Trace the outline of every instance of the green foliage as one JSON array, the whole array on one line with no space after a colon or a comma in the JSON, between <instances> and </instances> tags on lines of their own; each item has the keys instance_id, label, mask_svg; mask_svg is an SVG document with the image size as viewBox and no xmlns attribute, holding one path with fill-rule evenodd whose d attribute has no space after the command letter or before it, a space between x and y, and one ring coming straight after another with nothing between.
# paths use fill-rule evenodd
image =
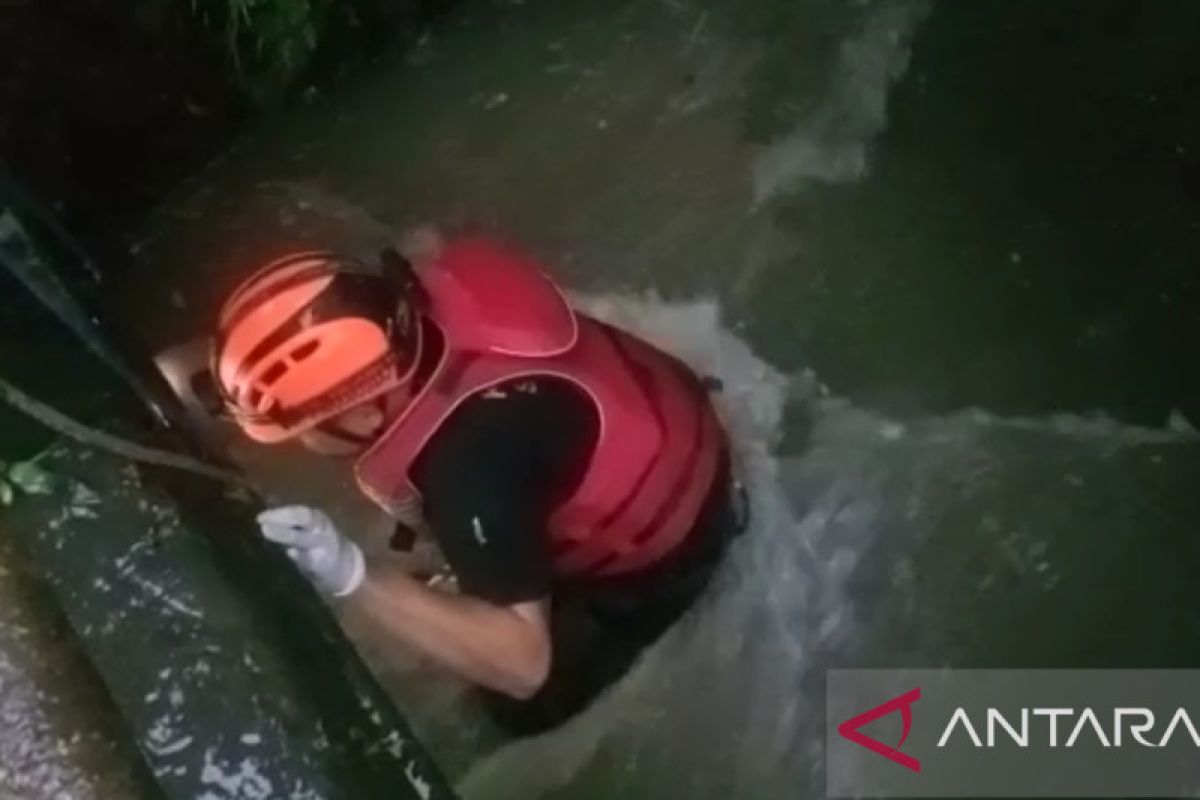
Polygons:
<instances>
[{"instance_id":1,"label":"green foliage","mask_svg":"<svg viewBox=\"0 0 1200 800\"><path fill-rule=\"evenodd\" d=\"M208 24L221 27L240 81L253 94L260 97L282 88L304 67L316 46L327 6L323 0L192 0L193 8Z\"/></svg>"},{"instance_id":2,"label":"green foliage","mask_svg":"<svg viewBox=\"0 0 1200 800\"><path fill-rule=\"evenodd\" d=\"M49 494L52 490L53 480L52 476L35 463L36 459L9 465L0 462L0 506L11 505L17 495L18 490L26 494Z\"/></svg>"}]
</instances>

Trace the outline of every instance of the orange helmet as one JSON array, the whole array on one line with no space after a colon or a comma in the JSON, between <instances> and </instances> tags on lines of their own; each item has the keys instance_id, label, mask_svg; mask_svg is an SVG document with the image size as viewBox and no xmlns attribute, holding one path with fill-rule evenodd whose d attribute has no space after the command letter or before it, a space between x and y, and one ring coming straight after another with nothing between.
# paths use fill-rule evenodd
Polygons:
<instances>
[{"instance_id":1,"label":"orange helmet","mask_svg":"<svg viewBox=\"0 0 1200 800\"><path fill-rule=\"evenodd\" d=\"M226 407L249 437L261 442L279 442L295 436L358 405L411 382L420 353L421 325L413 305L392 279L368 271L363 264L326 252L297 253L274 261L245 281L224 304L213 343L211 371Z\"/></svg>"}]
</instances>

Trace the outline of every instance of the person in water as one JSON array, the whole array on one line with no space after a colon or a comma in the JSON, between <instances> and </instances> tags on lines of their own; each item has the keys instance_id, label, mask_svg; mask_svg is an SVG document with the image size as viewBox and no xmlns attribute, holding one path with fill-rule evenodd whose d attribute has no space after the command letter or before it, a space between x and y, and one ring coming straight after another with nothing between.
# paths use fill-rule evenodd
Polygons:
<instances>
[{"instance_id":1,"label":"person in water","mask_svg":"<svg viewBox=\"0 0 1200 800\"><path fill-rule=\"evenodd\" d=\"M302 253L274 261L244 282L225 302L213 343L211 373L227 411L249 438L266 444L295 439L321 454L355 456L354 471L362 491L397 519L400 533L429 532L455 576L455 589L436 586L403 571L366 564L362 551L318 508L292 506L269 509L258 517L263 536L281 546L306 575L374 634L403 644L481 688L494 718L514 734L533 733L555 725L581 710L690 606L708 582L729 539L739 527L727 440L713 408L709 384L679 361L629 334L577 312L530 258L485 238L465 238L447 243L429 234L415 266L391 249L373 267L329 252Z\"/></svg>"}]
</instances>

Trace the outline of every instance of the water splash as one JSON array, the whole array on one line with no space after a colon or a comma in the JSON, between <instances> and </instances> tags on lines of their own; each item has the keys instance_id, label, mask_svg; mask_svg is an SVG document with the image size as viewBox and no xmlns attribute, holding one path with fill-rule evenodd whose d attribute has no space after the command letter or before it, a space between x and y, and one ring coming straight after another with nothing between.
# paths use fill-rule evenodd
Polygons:
<instances>
[{"instance_id":1,"label":"water splash","mask_svg":"<svg viewBox=\"0 0 1200 800\"><path fill-rule=\"evenodd\" d=\"M460 787L468 798L539 796L571 780L613 742L623 742L620 773L637 772L636 790L651 796L726 796L747 784L747 776L776 768L790 751L793 722L806 711L792 684L797 672L793 667L771 668L771 664L799 665L823 642L836 641L847 628L849 607L838 587L855 562L856 536L829 543L825 538L838 527L832 521L866 514L846 481L831 485L808 516L795 518L781 472L790 465L771 456L780 437L786 404L797 400L792 381L756 357L747 345L720 324L718 305L710 301L664 304L651 297L581 296L574 300L585 311L629 330L687 360L697 371L721 378L720 411L734 443L736 469L752 491L753 523L747 535L737 542L707 597L642 658L626 678L582 715L555 733L512 745L476 767ZM756 730L755 737L715 750L695 734L731 719L736 708L739 727ZM702 795L670 765L705 764ZM747 685L770 704L746 703ZM706 698L703 703L679 703L687 695ZM520 789L511 779L522 774ZM526 769L537 758L538 771Z\"/></svg>"},{"instance_id":2,"label":"water splash","mask_svg":"<svg viewBox=\"0 0 1200 800\"><path fill-rule=\"evenodd\" d=\"M1110 420L1067 415L1041 420L1002 420L978 411L901 422L880 416L823 393L813 376L788 378L757 357L746 343L722 325L714 302L661 303L653 297L576 296L578 306L678 354L700 372L721 377L720 409L735 443L737 467L752 493L753 521L750 531L735 544L708 596L642 657L627 676L585 712L560 729L534 739L512 743L475 765L459 786L468 800L504 800L508 798L593 796L778 797L820 793L823 761L823 669L881 652L883 658L938 663L954 654L943 618L959 609L932 608L922 586L935 580L919 554L934 543L980 565L961 572L972 593L987 598L992 582L1016 580L1035 593L1052 588L1070 568L1060 533L1082 523L1082 512L1067 501L1095 481L1100 498L1131 464L1195 451L1193 433L1125 427ZM811 430L800 454L784 458L775 454L795 405L811 418ZM937 590L950 606L958 602L950 590ZM1008 494L1019 493L1024 505L1015 511ZM894 630L911 631L898 644ZM1049 487L1043 497L1029 487Z\"/></svg>"},{"instance_id":3,"label":"water splash","mask_svg":"<svg viewBox=\"0 0 1200 800\"><path fill-rule=\"evenodd\" d=\"M912 34L929 9L927 1L880 3L867 18L861 29L842 43L838 66L828 93L814 115L761 153L751 165L756 202L762 202L783 191L794 191L811 179L831 184L852 182L864 176L868 168L868 149L872 141L886 127L889 90L907 71Z\"/></svg>"}]
</instances>

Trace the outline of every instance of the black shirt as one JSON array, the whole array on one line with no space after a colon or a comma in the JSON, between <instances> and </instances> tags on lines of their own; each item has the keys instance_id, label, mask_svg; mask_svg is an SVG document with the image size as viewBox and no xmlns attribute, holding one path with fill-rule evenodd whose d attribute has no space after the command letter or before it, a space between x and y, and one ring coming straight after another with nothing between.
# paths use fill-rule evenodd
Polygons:
<instances>
[{"instance_id":1,"label":"black shirt","mask_svg":"<svg viewBox=\"0 0 1200 800\"><path fill-rule=\"evenodd\" d=\"M424 497L425 514L463 591L496 604L511 604L540 598L550 593L551 563L546 526L550 511L579 485L598 436L599 422L593 403L577 386L551 377L512 381L466 400L436 432L413 468L414 481Z\"/></svg>"}]
</instances>

